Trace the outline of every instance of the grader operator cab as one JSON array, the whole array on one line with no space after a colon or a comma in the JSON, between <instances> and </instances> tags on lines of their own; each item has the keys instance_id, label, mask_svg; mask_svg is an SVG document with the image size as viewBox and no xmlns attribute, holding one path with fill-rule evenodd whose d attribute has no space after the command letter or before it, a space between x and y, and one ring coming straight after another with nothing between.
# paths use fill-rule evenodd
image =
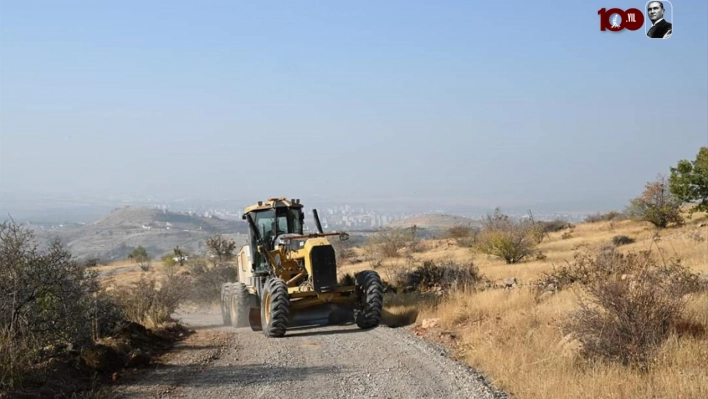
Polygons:
<instances>
[{"instance_id":1,"label":"grader operator cab","mask_svg":"<svg viewBox=\"0 0 708 399\"><path fill-rule=\"evenodd\" d=\"M304 220L303 207L299 199L271 198L246 208L243 217L249 225L249 243L241 248L237 258L238 282L223 284L221 292L221 310L224 324L239 327L250 326L253 331L262 331L267 337L282 337L290 326L317 325L354 321L362 330L379 326L382 311L383 299L383 285L376 271L366 270L355 275L354 281L338 282L335 250L327 238L337 236L341 241L350 238L346 232L324 232L316 210L312 210L318 233L304 234L303 229Z\"/></svg>"}]
</instances>

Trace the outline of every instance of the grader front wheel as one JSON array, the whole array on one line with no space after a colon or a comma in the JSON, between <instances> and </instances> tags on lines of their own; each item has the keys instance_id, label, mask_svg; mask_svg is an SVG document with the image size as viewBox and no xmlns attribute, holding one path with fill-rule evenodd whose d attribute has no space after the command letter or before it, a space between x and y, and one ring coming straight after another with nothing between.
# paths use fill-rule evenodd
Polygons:
<instances>
[{"instance_id":1,"label":"grader front wheel","mask_svg":"<svg viewBox=\"0 0 708 399\"><path fill-rule=\"evenodd\" d=\"M359 307L355 312L355 319L357 326L363 329L368 329L377 327L380 323L383 305L383 285L379 275L375 271L365 270L356 275L356 282L360 297L359 303Z\"/></svg>"},{"instance_id":2,"label":"grader front wheel","mask_svg":"<svg viewBox=\"0 0 708 399\"><path fill-rule=\"evenodd\" d=\"M267 337L283 337L286 331L290 313L290 303L286 282L279 278L271 278L265 283L262 296L261 307L261 314L262 330Z\"/></svg>"}]
</instances>

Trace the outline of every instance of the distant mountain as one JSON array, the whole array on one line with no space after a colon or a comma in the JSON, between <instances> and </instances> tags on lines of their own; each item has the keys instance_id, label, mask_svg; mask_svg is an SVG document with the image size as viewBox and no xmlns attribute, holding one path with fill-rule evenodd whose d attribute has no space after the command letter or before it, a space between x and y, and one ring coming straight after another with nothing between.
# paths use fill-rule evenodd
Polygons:
<instances>
[{"instance_id":1,"label":"distant mountain","mask_svg":"<svg viewBox=\"0 0 708 399\"><path fill-rule=\"evenodd\" d=\"M247 226L246 222L225 220L214 217L205 217L194 214L173 212L152 208L126 206L115 209L95 222L78 226L35 226L37 237L45 243L57 236L78 259L98 258L105 261L123 259L136 247L143 246L154 258L158 258L177 246L192 253L204 253L206 238L214 234L221 234L232 239L239 245L246 243Z\"/></svg>"},{"instance_id":2,"label":"distant mountain","mask_svg":"<svg viewBox=\"0 0 708 399\"><path fill-rule=\"evenodd\" d=\"M197 231L218 232L238 226L245 226L245 223L231 221L217 218L218 217L205 217L194 214L186 213L180 213L154 208L124 206L116 209L92 224L99 229L114 229L118 228L129 229L133 228L148 229L180 230Z\"/></svg>"}]
</instances>

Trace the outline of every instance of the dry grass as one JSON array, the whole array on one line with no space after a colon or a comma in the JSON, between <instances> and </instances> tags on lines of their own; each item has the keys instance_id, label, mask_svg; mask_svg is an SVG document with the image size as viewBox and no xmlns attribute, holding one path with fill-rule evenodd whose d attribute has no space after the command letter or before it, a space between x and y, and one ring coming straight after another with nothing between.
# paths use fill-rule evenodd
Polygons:
<instances>
[{"instance_id":1,"label":"dry grass","mask_svg":"<svg viewBox=\"0 0 708 399\"><path fill-rule=\"evenodd\" d=\"M157 276L162 267L161 262L153 262L152 264L153 268L149 271L144 271L139 268L139 264L135 262L127 260L121 260L105 265L100 265L89 269L101 273L106 273L100 279L102 286L107 287L125 286L137 282L144 276Z\"/></svg>"},{"instance_id":2,"label":"dry grass","mask_svg":"<svg viewBox=\"0 0 708 399\"><path fill-rule=\"evenodd\" d=\"M520 398L704 398L708 393L708 376L704 368L708 361L708 344L704 338L682 337L672 336L662 347L659 354L660 363L647 374L614 364L599 362L584 364L577 360L577 343L569 336L564 336L558 326L575 306L575 295L570 292L563 292L537 306L528 290L512 291L489 291L456 299L425 315L440 317L442 326L462 331L460 356L470 364L489 376L493 383ZM708 295L704 294L690 301L689 319L708 326Z\"/></svg>"},{"instance_id":3,"label":"dry grass","mask_svg":"<svg viewBox=\"0 0 708 399\"><path fill-rule=\"evenodd\" d=\"M708 227L699 225L708 222L707 214L695 214L683 227L657 230L648 224L625 220L578 224L564 237L568 230L550 233L538 247L548 258L509 265L503 261L459 247L454 240L426 241L427 251L410 255L417 261L451 259L460 262L473 261L484 275L493 280L515 277L522 284L513 290L492 289L476 292L453 292L442 301L424 300L417 296L388 295L385 302L388 320L395 324L419 323L426 318L440 318L440 328L454 331L458 337L457 356L482 372L496 385L520 399L557 398L708 398L708 333L708 293L690 294L683 316L686 325L673 333L657 350L652 367L644 371L601 360L582 359L579 343L562 329L570 314L579 308L577 289L564 290L539 300L530 287L525 286L557 266L572 262L577 251L595 251L611 244L614 236L625 235L637 241L616 248L622 253L650 250L666 260L680 258L681 264L699 273L708 274ZM394 261L387 259L378 270L383 276L405 266L401 260ZM366 264L357 264L358 269L367 268Z\"/></svg>"},{"instance_id":4,"label":"dry grass","mask_svg":"<svg viewBox=\"0 0 708 399\"><path fill-rule=\"evenodd\" d=\"M143 278L128 286L120 286L110 293L118 302L124 316L127 320L139 323L148 328L155 328L164 322L171 320L171 316L179 305L187 299L189 292L190 280L184 276L172 276L158 280L154 278Z\"/></svg>"},{"instance_id":5,"label":"dry grass","mask_svg":"<svg viewBox=\"0 0 708 399\"><path fill-rule=\"evenodd\" d=\"M439 297L429 294L407 293L405 294L386 294L384 298L385 308L383 314L383 323L390 327L399 327L409 325L421 320L421 315L432 311L439 301Z\"/></svg>"}]
</instances>

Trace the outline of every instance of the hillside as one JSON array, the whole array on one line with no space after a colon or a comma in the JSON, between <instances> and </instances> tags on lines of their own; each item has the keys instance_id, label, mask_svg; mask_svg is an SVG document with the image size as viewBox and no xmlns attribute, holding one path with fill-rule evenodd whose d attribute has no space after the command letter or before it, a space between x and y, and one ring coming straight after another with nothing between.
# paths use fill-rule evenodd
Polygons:
<instances>
[{"instance_id":1,"label":"hillside","mask_svg":"<svg viewBox=\"0 0 708 399\"><path fill-rule=\"evenodd\" d=\"M476 250L465 239L441 239L423 240L414 251L403 250L375 263L357 255L369 252L366 248L353 248L351 260L340 267L340 273L352 273L373 268L387 281L400 284L385 297L385 315L389 324L413 329L417 334L446 346L458 358L481 372L499 388L520 399L562 398L619 398L623 397L706 398L708 376L704 371L708 356L707 346L708 332L708 215L700 213L686 220L683 226L658 229L648 223L622 219L580 223L572 227L548 233L537 247L538 255L514 264ZM598 262L619 267L626 264L618 257L599 257L609 251L624 254L650 251L657 266L680 265L697 274L699 283L692 293L679 296L686 307L676 311L680 321L668 334L666 340L655 343L659 361L644 373L605 359L590 361L582 351L577 333L569 331L567 321L578 314L581 298L588 298L588 288L580 279L591 264L575 256L591 256ZM659 297L661 290L629 273L615 280L635 279L614 285L608 277L608 287L633 287L617 293L612 303L622 304L619 309L631 309L627 304L635 304L642 298L667 301L677 300L669 296ZM407 293L399 281L409 285L412 277L421 276L438 280L433 290ZM444 290L445 275L460 276L459 270L470 270L471 288L459 286ZM652 331L650 325L645 317L637 325L644 331ZM613 317L609 326L627 327ZM644 302L640 309L650 305L661 307L657 302ZM626 237L626 243L615 242L615 237ZM693 278L681 278L689 288ZM419 279L422 288L431 282ZM604 329L598 328L593 334L601 334ZM441 267L435 274L433 265ZM626 318L628 324L636 319Z\"/></svg>"},{"instance_id":2,"label":"hillside","mask_svg":"<svg viewBox=\"0 0 708 399\"><path fill-rule=\"evenodd\" d=\"M480 222L476 220L461 216L444 214L426 214L411 217L390 223L387 227L396 228L407 228L414 225L419 228L428 229L446 229L455 226L479 226Z\"/></svg>"},{"instance_id":3,"label":"hillside","mask_svg":"<svg viewBox=\"0 0 708 399\"><path fill-rule=\"evenodd\" d=\"M239 245L245 241L246 224L240 221L233 221L199 216L192 214L171 212L152 208L126 206L114 210L93 223L77 226L66 226L47 229L35 229L39 239L46 242L55 237L59 238L78 259L97 258L107 261L125 258L132 249L138 246L144 246L152 256L158 257L178 246L190 252L203 252L206 237L215 234L222 234L234 239Z\"/></svg>"}]
</instances>

